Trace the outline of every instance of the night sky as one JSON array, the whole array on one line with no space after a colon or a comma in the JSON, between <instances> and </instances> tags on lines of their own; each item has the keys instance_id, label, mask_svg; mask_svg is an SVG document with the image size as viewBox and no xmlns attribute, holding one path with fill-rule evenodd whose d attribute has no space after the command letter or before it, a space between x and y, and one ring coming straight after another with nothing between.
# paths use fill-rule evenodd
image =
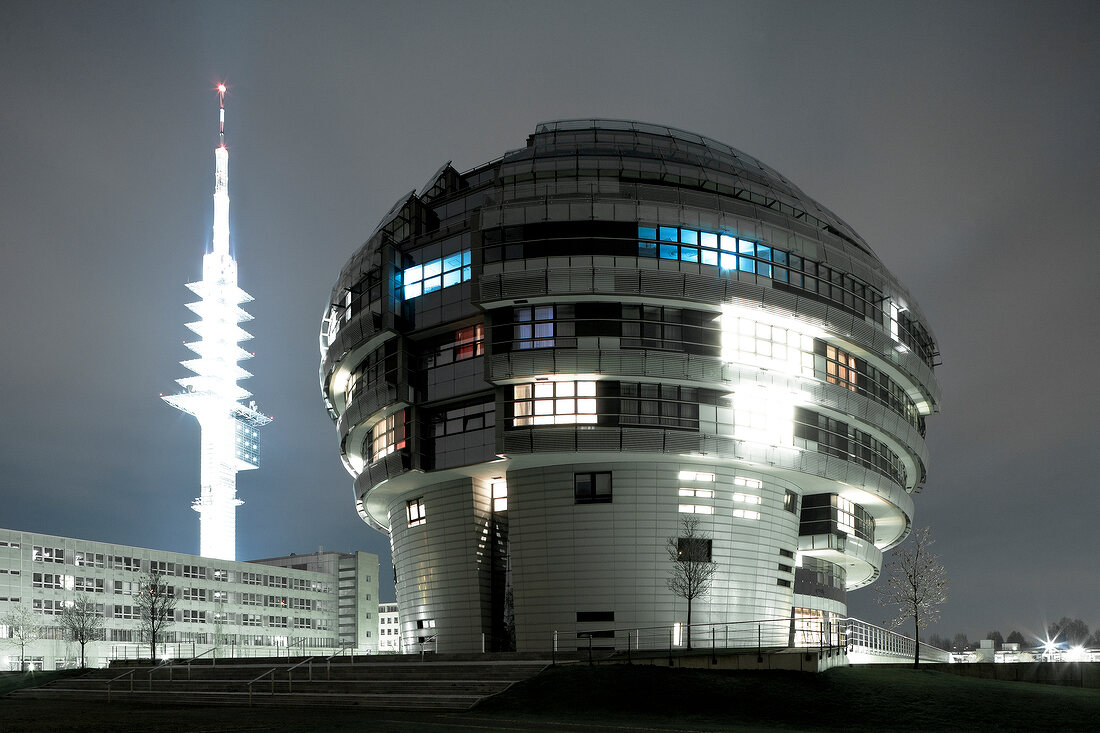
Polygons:
<instances>
[{"instance_id":1,"label":"night sky","mask_svg":"<svg viewBox=\"0 0 1100 733\"><path fill-rule=\"evenodd\" d=\"M0 9L0 527L186 552L198 550L198 425L157 398L183 376L190 290L210 238L218 80L226 79L232 234L242 287L253 295L248 389L275 422L263 430L262 468L239 475L238 557L251 558L328 549L382 554L383 599L390 598L387 539L360 522L317 383L319 320L340 268L398 198L423 184L448 159L463 171L520 146L539 120L597 116L636 119L679 127L724 141L770 164L854 227L920 302L941 349L942 414L929 418L930 475L917 504L916 526L931 525L953 584L937 633L1035 632L1065 614L1100 626L1100 594L1094 552L1100 497L1096 468L1100 407L1097 389L1100 153L1100 4L1093 2L735 3L731 2L53 3L8 1ZM869 589L849 595L851 614L879 624L886 616Z\"/></svg>"}]
</instances>

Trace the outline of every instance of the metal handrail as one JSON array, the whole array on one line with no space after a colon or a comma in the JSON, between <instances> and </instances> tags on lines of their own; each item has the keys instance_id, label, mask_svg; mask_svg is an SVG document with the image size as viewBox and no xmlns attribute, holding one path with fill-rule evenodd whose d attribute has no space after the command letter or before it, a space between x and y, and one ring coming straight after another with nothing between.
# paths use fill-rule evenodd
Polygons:
<instances>
[{"instance_id":1,"label":"metal handrail","mask_svg":"<svg viewBox=\"0 0 1100 733\"><path fill-rule=\"evenodd\" d=\"M133 692L133 679L136 669L130 669L129 671L122 674L117 677L112 679L107 682L107 701L111 702L111 685L118 680L128 676L130 677L130 692Z\"/></svg>"},{"instance_id":2,"label":"metal handrail","mask_svg":"<svg viewBox=\"0 0 1100 733\"><path fill-rule=\"evenodd\" d=\"M206 655L216 651L217 647L212 647L206 651L193 657L183 662L187 667L189 681L191 678L191 664L196 660ZM216 653L211 657L212 661L212 667L216 667Z\"/></svg>"},{"instance_id":3,"label":"metal handrail","mask_svg":"<svg viewBox=\"0 0 1100 733\"><path fill-rule=\"evenodd\" d=\"M326 673L326 678L331 681L331 660L336 657L353 648L350 644L343 644L339 650L326 658L325 661L327 666ZM354 667L354 653L351 656L351 663Z\"/></svg>"},{"instance_id":4,"label":"metal handrail","mask_svg":"<svg viewBox=\"0 0 1100 733\"><path fill-rule=\"evenodd\" d=\"M269 675L271 676L271 695L275 695L275 678L274 674L278 668L276 667L270 669L248 683L249 702L249 706L252 707L252 692L254 683Z\"/></svg>"},{"instance_id":5,"label":"metal handrail","mask_svg":"<svg viewBox=\"0 0 1100 733\"><path fill-rule=\"evenodd\" d=\"M288 681L288 692L292 692L292 674L293 670L305 664L308 664L308 677L309 681L313 681L312 672L312 662L315 657L311 656L290 667L287 669Z\"/></svg>"}]
</instances>

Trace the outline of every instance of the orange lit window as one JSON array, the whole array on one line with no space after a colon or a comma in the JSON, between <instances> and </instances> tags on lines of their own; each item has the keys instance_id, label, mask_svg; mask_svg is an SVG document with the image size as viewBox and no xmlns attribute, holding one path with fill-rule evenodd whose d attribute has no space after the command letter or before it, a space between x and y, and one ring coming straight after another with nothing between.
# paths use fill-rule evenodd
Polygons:
<instances>
[{"instance_id":1,"label":"orange lit window","mask_svg":"<svg viewBox=\"0 0 1100 733\"><path fill-rule=\"evenodd\" d=\"M855 357L831 345L826 345L826 378L829 383L838 384L852 391L856 391L857 374Z\"/></svg>"}]
</instances>

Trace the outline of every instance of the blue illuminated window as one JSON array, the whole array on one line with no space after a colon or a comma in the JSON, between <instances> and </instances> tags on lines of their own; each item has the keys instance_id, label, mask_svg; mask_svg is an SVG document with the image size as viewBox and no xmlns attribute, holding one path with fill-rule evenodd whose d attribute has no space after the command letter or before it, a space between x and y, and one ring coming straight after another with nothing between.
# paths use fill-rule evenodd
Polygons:
<instances>
[{"instance_id":1,"label":"blue illuminated window","mask_svg":"<svg viewBox=\"0 0 1100 733\"><path fill-rule=\"evenodd\" d=\"M409 300L424 294L436 291L471 279L472 271L470 249L404 269L402 276L402 292L404 300Z\"/></svg>"},{"instance_id":2,"label":"blue illuminated window","mask_svg":"<svg viewBox=\"0 0 1100 733\"><path fill-rule=\"evenodd\" d=\"M638 226L638 256L682 261L720 267L725 270L734 270L788 281L788 272L783 268L773 268L770 261L786 266L788 259L788 253L748 239L741 239L733 235L667 226ZM677 246L677 242L685 246Z\"/></svg>"}]
</instances>

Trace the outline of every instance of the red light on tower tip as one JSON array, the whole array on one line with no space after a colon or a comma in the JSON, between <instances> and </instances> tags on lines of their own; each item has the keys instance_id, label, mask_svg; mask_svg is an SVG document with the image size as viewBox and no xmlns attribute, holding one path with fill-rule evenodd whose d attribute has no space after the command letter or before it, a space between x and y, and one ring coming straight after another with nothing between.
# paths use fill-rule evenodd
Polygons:
<instances>
[{"instance_id":1,"label":"red light on tower tip","mask_svg":"<svg viewBox=\"0 0 1100 733\"><path fill-rule=\"evenodd\" d=\"M218 92L222 94L226 92L227 89L225 85L226 84L220 83L217 87Z\"/></svg>"}]
</instances>

